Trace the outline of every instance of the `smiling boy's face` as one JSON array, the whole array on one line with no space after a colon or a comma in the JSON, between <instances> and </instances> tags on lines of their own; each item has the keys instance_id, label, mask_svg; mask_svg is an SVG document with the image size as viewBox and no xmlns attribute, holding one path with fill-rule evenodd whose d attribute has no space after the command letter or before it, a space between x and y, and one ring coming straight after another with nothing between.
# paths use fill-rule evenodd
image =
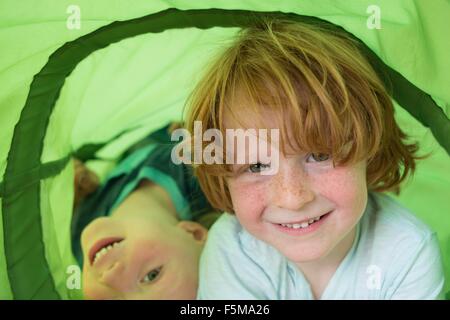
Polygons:
<instances>
[{"instance_id":1,"label":"smiling boy's face","mask_svg":"<svg viewBox=\"0 0 450 320\"><path fill-rule=\"evenodd\" d=\"M113 216L96 219L82 232L82 244L84 257L83 276L83 290L87 299L195 299L198 285L198 269L199 259L206 235L206 229L194 222L184 221L177 223L173 223L173 217L164 212L164 208L156 208L154 203L151 207L154 211L149 214L149 201L146 197L134 198L119 209ZM100 250L104 246L112 243L112 247Z\"/></svg>"},{"instance_id":2,"label":"smiling boy's face","mask_svg":"<svg viewBox=\"0 0 450 320\"><path fill-rule=\"evenodd\" d=\"M331 255L342 255L347 252L353 241L356 229L356 225L364 212L367 202L366 161L360 161L353 165L334 167L332 159L326 154L301 153L288 150L289 156L279 153L278 170L268 175L258 173L270 169L270 164L244 165L234 164L233 169L234 175L227 180L234 211L242 226L255 237L273 246L294 263L302 263L318 261ZM249 153L254 152L250 147Z\"/></svg>"}]
</instances>

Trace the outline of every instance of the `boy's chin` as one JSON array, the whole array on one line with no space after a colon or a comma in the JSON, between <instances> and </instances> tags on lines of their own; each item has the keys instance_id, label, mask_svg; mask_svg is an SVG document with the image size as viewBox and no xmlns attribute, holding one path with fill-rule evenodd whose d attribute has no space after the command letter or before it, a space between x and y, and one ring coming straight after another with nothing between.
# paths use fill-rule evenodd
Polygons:
<instances>
[{"instance_id":1,"label":"boy's chin","mask_svg":"<svg viewBox=\"0 0 450 320\"><path fill-rule=\"evenodd\" d=\"M313 248L296 247L298 248L293 248L289 250L285 250L288 248L284 248L281 252L287 259L294 263L305 263L314 262L318 261L326 255L325 250L321 250L320 248L316 248L312 249Z\"/></svg>"}]
</instances>

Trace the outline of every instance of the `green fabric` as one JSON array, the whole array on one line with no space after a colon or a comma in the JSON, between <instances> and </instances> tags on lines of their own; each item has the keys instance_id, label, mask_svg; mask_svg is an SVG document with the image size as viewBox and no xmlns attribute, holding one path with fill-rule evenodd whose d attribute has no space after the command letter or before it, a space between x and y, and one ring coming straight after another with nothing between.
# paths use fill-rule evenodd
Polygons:
<instances>
[{"instance_id":1,"label":"green fabric","mask_svg":"<svg viewBox=\"0 0 450 320\"><path fill-rule=\"evenodd\" d=\"M69 156L65 157L65 158L55 161L43 164L33 170L27 172L22 175L18 175L10 179L7 191L4 190L4 183L0 183L0 197L5 197L12 196L16 194L29 185L33 184L56 175L60 173L70 160Z\"/></svg>"},{"instance_id":2,"label":"green fabric","mask_svg":"<svg viewBox=\"0 0 450 320\"><path fill-rule=\"evenodd\" d=\"M13 298L13 297L9 283L8 274L5 272L0 272L0 300L8 300ZM6 270L6 262L4 258L5 254L4 250L3 233L3 222L1 218L0 220L0 270ZM0 197L0 206L2 201Z\"/></svg>"},{"instance_id":3,"label":"green fabric","mask_svg":"<svg viewBox=\"0 0 450 320\"><path fill-rule=\"evenodd\" d=\"M0 294L7 298L25 299L36 298L79 298L79 291L66 289L64 272L71 263L68 226L70 222L73 169L63 167L71 153L89 145L97 146L116 137L122 132L128 132L97 153L100 157L113 158L127 147L163 122L179 119L185 99L201 73L204 64L250 15L246 12L212 10L200 11L161 11L171 7L184 10L217 8L258 12L287 12L318 17L341 26L359 38L387 65L396 71L387 73L395 83L393 95L404 109L396 107L405 132L418 138L424 151L433 150L433 156L420 164L416 175L406 187L399 199L437 230L446 263L447 280L450 276L450 221L447 195L450 182L449 153L450 75L450 39L446 33L450 19L450 3L444 0L422 2L405 0L391 1L306 0L262 1L240 0L158 1L136 0L131 7L127 1L98 0L94 6L90 0L77 1L81 14L81 30L67 29L68 7L73 2L43 0L36 5L8 0L0 2L0 83L3 87L0 91L0 187L2 225L0 259ZM366 28L368 5L377 5L381 8L382 30ZM144 16L155 13L150 19Z\"/></svg>"},{"instance_id":4,"label":"green fabric","mask_svg":"<svg viewBox=\"0 0 450 320\"><path fill-rule=\"evenodd\" d=\"M407 112L403 108L396 107L396 119L400 126L414 139L420 141L420 150L423 154L431 152L431 156L425 160L417 161L417 172L402 186L402 190L399 196L391 195L404 205L416 213L419 217L436 231L439 240L446 276L446 291L450 291L450 219L447 217L450 212L450 205L448 199L448 192L450 184L450 163L448 154L444 152L437 146L434 138L430 131L421 125Z\"/></svg>"},{"instance_id":5,"label":"green fabric","mask_svg":"<svg viewBox=\"0 0 450 320\"><path fill-rule=\"evenodd\" d=\"M73 200L73 194L72 183L68 188L67 181L72 181L73 173L73 166L71 162L62 172L52 178L43 180L40 185L41 194L47 195L40 197L41 224L42 226L43 240L45 244L45 257L48 262L48 268L54 280L55 288L62 299L80 299L82 296L81 283L81 279L77 277L81 272L72 254L70 238L60 236L70 234L70 229L71 215L65 215L60 213L70 211ZM46 296L40 297L47 298Z\"/></svg>"}]
</instances>

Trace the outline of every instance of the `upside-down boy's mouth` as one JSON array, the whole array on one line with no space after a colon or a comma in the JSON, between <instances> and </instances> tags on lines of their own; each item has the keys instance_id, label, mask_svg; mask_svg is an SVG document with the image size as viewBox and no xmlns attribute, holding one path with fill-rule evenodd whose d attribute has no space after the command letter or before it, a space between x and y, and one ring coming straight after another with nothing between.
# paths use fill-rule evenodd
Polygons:
<instances>
[{"instance_id":1,"label":"upside-down boy's mouth","mask_svg":"<svg viewBox=\"0 0 450 320\"><path fill-rule=\"evenodd\" d=\"M105 238L95 243L92 247L89 252L89 257L90 265L92 265L103 256L105 255L119 245L124 239L125 238L121 238L116 237L112 238Z\"/></svg>"}]
</instances>

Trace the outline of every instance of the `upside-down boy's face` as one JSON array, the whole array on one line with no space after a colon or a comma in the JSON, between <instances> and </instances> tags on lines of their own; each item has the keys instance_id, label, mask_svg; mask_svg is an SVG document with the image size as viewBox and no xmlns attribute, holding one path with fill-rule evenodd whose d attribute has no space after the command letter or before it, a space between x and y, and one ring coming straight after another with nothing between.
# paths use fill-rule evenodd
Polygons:
<instances>
[{"instance_id":1,"label":"upside-down boy's face","mask_svg":"<svg viewBox=\"0 0 450 320\"><path fill-rule=\"evenodd\" d=\"M83 277L83 290L87 299L196 299L198 284L198 267L200 254L204 243L205 229L194 222L184 221L174 224L168 223L164 220L165 214L150 213L149 208L142 203L138 203L136 207L129 208L110 217L105 217L94 220L82 233L82 244L84 256ZM196 230L201 231L202 238L196 239L189 230Z\"/></svg>"}]
</instances>

